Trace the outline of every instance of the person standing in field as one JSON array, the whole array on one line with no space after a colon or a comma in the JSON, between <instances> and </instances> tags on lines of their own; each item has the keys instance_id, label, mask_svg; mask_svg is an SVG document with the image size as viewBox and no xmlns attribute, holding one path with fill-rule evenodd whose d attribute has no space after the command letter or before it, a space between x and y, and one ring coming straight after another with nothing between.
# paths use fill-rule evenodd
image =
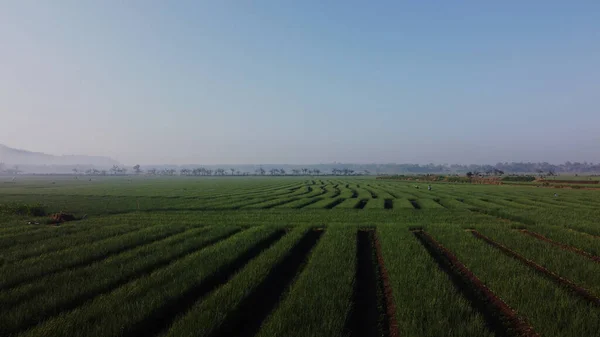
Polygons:
<instances>
[{"instance_id":1,"label":"person standing in field","mask_svg":"<svg viewBox=\"0 0 600 337\"><path fill-rule=\"evenodd\" d=\"M428 185L428 190L431 191L432 189L431 185Z\"/></svg>"}]
</instances>

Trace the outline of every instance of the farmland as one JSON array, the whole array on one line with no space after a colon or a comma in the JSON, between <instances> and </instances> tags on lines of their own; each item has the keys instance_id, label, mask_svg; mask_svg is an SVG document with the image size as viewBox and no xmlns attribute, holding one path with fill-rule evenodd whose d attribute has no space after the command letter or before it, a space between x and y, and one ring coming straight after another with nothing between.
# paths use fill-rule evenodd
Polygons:
<instances>
[{"instance_id":1,"label":"farmland","mask_svg":"<svg viewBox=\"0 0 600 337\"><path fill-rule=\"evenodd\" d=\"M600 329L600 191L520 185L483 185L443 183L424 183L341 176L275 177L96 177L89 180L66 177L20 177L15 181L0 177L0 336L503 336L597 336ZM80 220L50 225L47 218L22 205L38 205L48 212L69 212Z\"/></svg>"}]
</instances>

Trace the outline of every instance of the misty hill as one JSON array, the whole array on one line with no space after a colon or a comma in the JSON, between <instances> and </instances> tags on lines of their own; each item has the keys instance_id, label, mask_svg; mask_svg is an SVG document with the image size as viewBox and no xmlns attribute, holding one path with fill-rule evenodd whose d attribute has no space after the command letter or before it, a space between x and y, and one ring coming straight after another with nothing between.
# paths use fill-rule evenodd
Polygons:
<instances>
[{"instance_id":1,"label":"misty hill","mask_svg":"<svg viewBox=\"0 0 600 337\"><path fill-rule=\"evenodd\" d=\"M76 155L64 155L58 156L37 152L33 152L25 150L16 149L0 144L0 163L3 163L8 166L12 166L16 165L21 166L74 166L78 165L104 167L110 167L113 165L120 165L117 161L108 157L98 156Z\"/></svg>"}]
</instances>

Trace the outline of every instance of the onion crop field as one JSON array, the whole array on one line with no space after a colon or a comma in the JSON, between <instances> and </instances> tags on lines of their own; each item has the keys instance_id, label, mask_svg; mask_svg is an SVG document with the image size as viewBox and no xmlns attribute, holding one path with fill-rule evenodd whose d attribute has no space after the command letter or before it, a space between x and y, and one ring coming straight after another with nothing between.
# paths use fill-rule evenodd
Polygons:
<instances>
[{"instance_id":1,"label":"onion crop field","mask_svg":"<svg viewBox=\"0 0 600 337\"><path fill-rule=\"evenodd\" d=\"M95 177L91 180L72 177L24 177L0 179L0 336L209 336L213 337L338 336L362 337L381 336L548 336L565 337L600 336L600 190L534 187L530 186L433 183L430 191L424 183L337 176L282 177ZM43 216L16 214L17 205L41 205L47 213L65 212L74 215L76 220L53 225Z\"/></svg>"}]
</instances>

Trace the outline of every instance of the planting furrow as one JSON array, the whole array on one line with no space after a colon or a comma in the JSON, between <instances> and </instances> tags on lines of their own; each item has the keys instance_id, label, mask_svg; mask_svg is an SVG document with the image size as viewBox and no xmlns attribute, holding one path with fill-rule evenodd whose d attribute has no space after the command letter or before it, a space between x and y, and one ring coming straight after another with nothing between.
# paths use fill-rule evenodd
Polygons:
<instances>
[{"instance_id":1,"label":"planting furrow","mask_svg":"<svg viewBox=\"0 0 600 337\"><path fill-rule=\"evenodd\" d=\"M289 283L301 267L291 263L297 263L299 259L306 257L305 250L310 248L306 246L316 244L314 235L309 228L297 228L285 235L278 243L250 262L228 282L200 301L187 313L175 322L165 335L172 336L214 336L225 329L235 330L235 326L252 317L255 323L261 321L252 311L260 308L261 315L277 302L281 294L272 287L276 285L281 287L283 283ZM269 298L269 302L264 301ZM224 326L224 322L229 323Z\"/></svg>"},{"instance_id":2,"label":"planting furrow","mask_svg":"<svg viewBox=\"0 0 600 337\"><path fill-rule=\"evenodd\" d=\"M116 226L97 228L98 230L74 234L64 237L56 237L41 241L35 242L35 244L29 243L19 245L3 251L3 258L5 262L23 262L23 260L31 258L45 254L54 253L64 249L72 249L78 246L86 246L94 242L115 237L142 230L146 226L140 225L120 225Z\"/></svg>"},{"instance_id":3,"label":"planting furrow","mask_svg":"<svg viewBox=\"0 0 600 337\"><path fill-rule=\"evenodd\" d=\"M289 287L293 280L302 270L312 249L315 247L322 235L322 230L310 230L304 236L288 253L286 257L271 269L262 282L255 288L253 292L240 303L238 307L231 312L213 336L226 337L231 336L250 337L256 334L264 321L277 305L282 295Z\"/></svg>"},{"instance_id":4,"label":"planting furrow","mask_svg":"<svg viewBox=\"0 0 600 337\"><path fill-rule=\"evenodd\" d=\"M307 200L297 200L299 201L293 203L287 204L284 206L291 208L299 209L312 205L324 199L322 197L318 197L316 198L315 198Z\"/></svg>"},{"instance_id":5,"label":"planting furrow","mask_svg":"<svg viewBox=\"0 0 600 337\"><path fill-rule=\"evenodd\" d=\"M292 197L282 198L278 198L271 201L266 201L248 206L242 207L245 208L269 209L271 208L288 204L306 198L312 197L316 197L327 193L326 190L316 189L305 195L297 195Z\"/></svg>"},{"instance_id":6,"label":"planting furrow","mask_svg":"<svg viewBox=\"0 0 600 337\"><path fill-rule=\"evenodd\" d=\"M409 201L413 207L414 209L419 210L421 209L421 207L419 203L418 204L417 200L413 199L409 199Z\"/></svg>"},{"instance_id":7,"label":"planting furrow","mask_svg":"<svg viewBox=\"0 0 600 337\"><path fill-rule=\"evenodd\" d=\"M35 228L31 228L31 230L17 235L0 238L0 249L8 249L13 250L26 249L30 249L34 243L38 244L50 240L59 240L69 239L71 234L72 236L79 235L83 236L86 235L93 236L95 232L107 229L107 227L103 227L90 226L89 224L82 226L80 222L75 222L71 224L62 225L58 227L40 225L36 225L45 227L39 229ZM124 226L121 224L109 226L108 227L117 227Z\"/></svg>"},{"instance_id":8,"label":"planting furrow","mask_svg":"<svg viewBox=\"0 0 600 337\"><path fill-rule=\"evenodd\" d=\"M364 209L367 204L368 200L366 199L362 199L353 207L356 209Z\"/></svg>"},{"instance_id":9,"label":"planting furrow","mask_svg":"<svg viewBox=\"0 0 600 337\"><path fill-rule=\"evenodd\" d=\"M540 265L530 260L515 252L509 248L474 230L470 231L475 237L484 241L495 248L497 248L505 254L530 267L539 273L584 299L597 306L600 306L600 298L599 298L584 288L577 285L571 281L560 276L552 272Z\"/></svg>"},{"instance_id":10,"label":"planting furrow","mask_svg":"<svg viewBox=\"0 0 600 337\"><path fill-rule=\"evenodd\" d=\"M383 314L383 335L390 337L399 337L398 324L396 317L396 308L394 300L392 288L388 271L385 265L381 244L378 233L376 231L373 238L375 249L375 254L377 261L377 265L379 270L380 286L383 293L381 294L384 303L382 303L385 307L385 311Z\"/></svg>"},{"instance_id":11,"label":"planting furrow","mask_svg":"<svg viewBox=\"0 0 600 337\"><path fill-rule=\"evenodd\" d=\"M150 274L204 248L223 240L238 232L239 228L222 226L211 230L204 228L187 231L164 240L156 244L148 245L113 257L104 262L91 265L88 267L43 278L37 282L5 292L0 293L0 303L4 312L0 317L0 331L7 333L16 333L27 329L50 317L76 308L91 300L95 297L112 291L123 285ZM54 284L58 285L51 292L47 291L47 284ZM11 306L11 302L20 301L19 305ZM94 278L98 275L104 275L103 278Z\"/></svg>"},{"instance_id":12,"label":"planting furrow","mask_svg":"<svg viewBox=\"0 0 600 337\"><path fill-rule=\"evenodd\" d=\"M127 284L109 293L99 296L74 310L51 318L45 322L25 332L21 336L84 336L89 337L113 335L140 336L154 335L167 328L178 315L187 311L196 301L224 283L249 261L280 239L285 232L276 228L253 227L205 249L190 255L152 273Z\"/></svg>"},{"instance_id":13,"label":"planting furrow","mask_svg":"<svg viewBox=\"0 0 600 337\"><path fill-rule=\"evenodd\" d=\"M190 289L164 303L141 321L132 325L124 331L126 336L152 336L157 335L166 330L175 320L180 315L188 311L201 298L223 284L227 283L230 278L247 264L251 260L268 248L284 236L285 232L280 230L260 241L234 260L223 266L206 279Z\"/></svg>"},{"instance_id":14,"label":"planting furrow","mask_svg":"<svg viewBox=\"0 0 600 337\"><path fill-rule=\"evenodd\" d=\"M18 264L12 264L4 266L0 270L0 274L7 276L0 280L0 289L5 290L21 284L33 281L40 277L45 276L65 270L79 268L107 258L112 255L120 253L139 246L149 244L173 235L183 232L185 228L170 225L151 227L137 232L126 234L116 237L94 242L88 245L78 246L72 249L67 249L25 260Z\"/></svg>"},{"instance_id":15,"label":"planting furrow","mask_svg":"<svg viewBox=\"0 0 600 337\"><path fill-rule=\"evenodd\" d=\"M380 247L376 237L375 230L359 230L357 236L357 262L353 298L353 309L346 323L351 336L398 336L394 305L388 275L384 265Z\"/></svg>"},{"instance_id":16,"label":"planting furrow","mask_svg":"<svg viewBox=\"0 0 600 337\"><path fill-rule=\"evenodd\" d=\"M263 323L257 335L261 337L282 336L308 337L313 336L340 336L344 334L345 323L352 306L353 280L355 275L356 257L356 228L349 226L340 226L330 225L311 253L308 262L300 274L296 276L295 281L282 298L278 306Z\"/></svg>"},{"instance_id":17,"label":"planting furrow","mask_svg":"<svg viewBox=\"0 0 600 337\"><path fill-rule=\"evenodd\" d=\"M560 248L564 250L570 251L587 258L597 263L600 263L600 256L596 256L589 253L578 248L558 242L550 239L538 233L536 233L526 229L521 229L520 232L527 235L531 236L537 239L551 244Z\"/></svg>"},{"instance_id":18,"label":"planting furrow","mask_svg":"<svg viewBox=\"0 0 600 337\"><path fill-rule=\"evenodd\" d=\"M393 209L393 199L385 199L384 202L384 209Z\"/></svg>"},{"instance_id":19,"label":"planting furrow","mask_svg":"<svg viewBox=\"0 0 600 337\"><path fill-rule=\"evenodd\" d=\"M463 264L461 263L455 255L444 247L428 234L422 230L416 230L413 233L419 240L433 258L437 262L441 269L445 271L456 286L458 290L462 292L487 319L491 329L501 336L538 336L531 326L501 299L497 296Z\"/></svg>"},{"instance_id":20,"label":"planting furrow","mask_svg":"<svg viewBox=\"0 0 600 337\"><path fill-rule=\"evenodd\" d=\"M347 199L341 198L339 198L329 203L323 208L328 209L332 209L345 201Z\"/></svg>"},{"instance_id":21,"label":"planting furrow","mask_svg":"<svg viewBox=\"0 0 600 337\"><path fill-rule=\"evenodd\" d=\"M357 236L357 262L353 298L353 309L347 323L349 323L348 329L351 331L350 336L355 337L365 337L382 335L383 329L379 321L382 313L379 312L380 304L378 297L379 289L379 281L376 274L378 271L374 263L373 258L374 253L373 246L373 230L359 230Z\"/></svg>"}]
</instances>

